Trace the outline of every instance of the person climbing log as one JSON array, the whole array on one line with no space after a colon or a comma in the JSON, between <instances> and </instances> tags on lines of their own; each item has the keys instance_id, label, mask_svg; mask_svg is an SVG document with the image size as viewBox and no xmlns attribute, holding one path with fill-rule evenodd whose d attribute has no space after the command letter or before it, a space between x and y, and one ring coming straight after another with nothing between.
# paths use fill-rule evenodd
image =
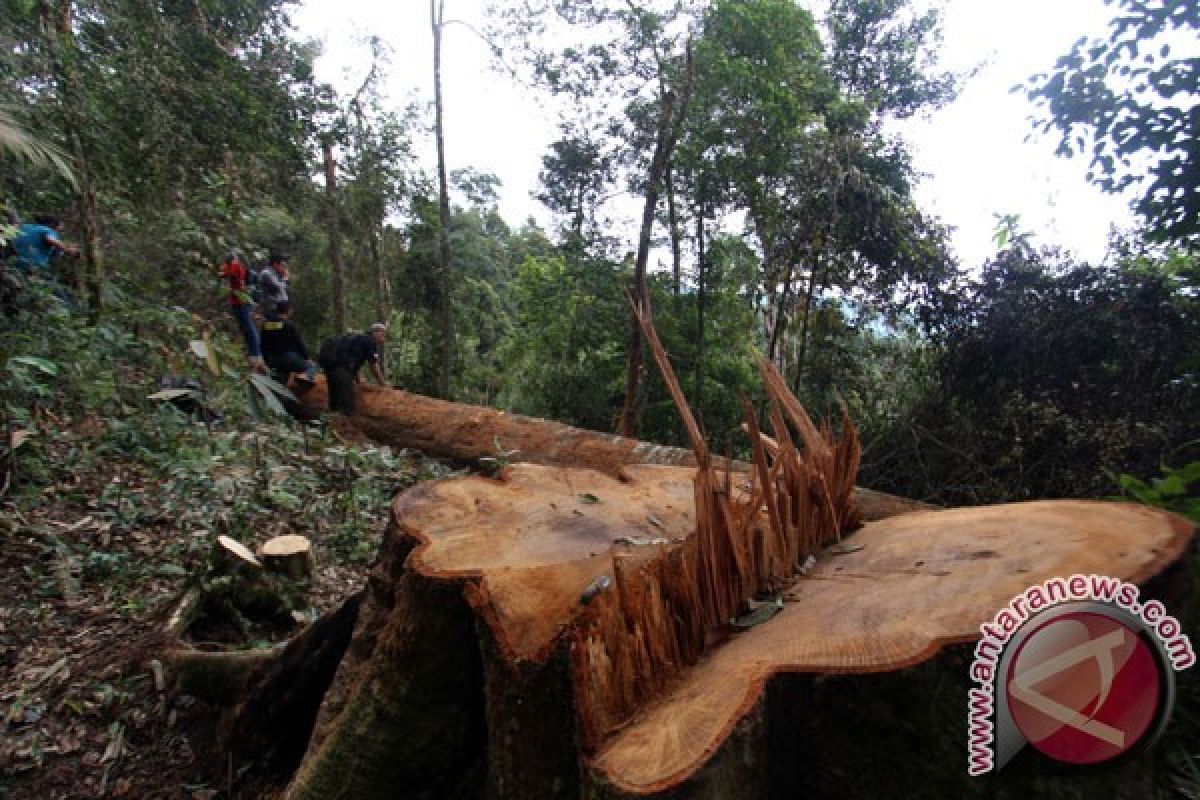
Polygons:
<instances>
[{"instance_id":1,"label":"person climbing log","mask_svg":"<svg viewBox=\"0 0 1200 800\"><path fill-rule=\"evenodd\" d=\"M385 340L387 331L385 323L377 322L371 326L368 334L344 334L327 340L323 343L317 360L326 374L329 391L329 410L353 413L355 406L355 389L359 379L358 374L363 365L369 362L376 381L381 387L386 385L380 362L379 348Z\"/></svg>"}]
</instances>

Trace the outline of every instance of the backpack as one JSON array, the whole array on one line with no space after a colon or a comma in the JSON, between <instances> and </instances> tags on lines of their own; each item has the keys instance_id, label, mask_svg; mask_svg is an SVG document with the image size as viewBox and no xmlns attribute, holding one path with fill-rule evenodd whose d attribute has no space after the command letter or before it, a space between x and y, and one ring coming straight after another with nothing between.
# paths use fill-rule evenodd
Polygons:
<instances>
[{"instance_id":1,"label":"backpack","mask_svg":"<svg viewBox=\"0 0 1200 800\"><path fill-rule=\"evenodd\" d=\"M262 306L262 300L263 288L261 280L262 269L253 269L247 266L247 288L251 301L258 306Z\"/></svg>"}]
</instances>

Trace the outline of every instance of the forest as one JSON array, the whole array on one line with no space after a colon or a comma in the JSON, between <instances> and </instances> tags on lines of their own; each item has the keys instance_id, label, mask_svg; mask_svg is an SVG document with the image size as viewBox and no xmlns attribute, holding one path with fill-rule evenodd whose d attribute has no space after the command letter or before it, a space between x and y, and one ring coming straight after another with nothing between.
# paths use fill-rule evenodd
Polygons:
<instances>
[{"instance_id":1,"label":"forest","mask_svg":"<svg viewBox=\"0 0 1200 800\"><path fill-rule=\"evenodd\" d=\"M787 392L821 424L846 436L851 419L861 448L857 486L951 509L1050 499L1129 500L1200 520L1200 56L1177 45L1200 38L1200 6L1181 0L1107 0L1108 38L1082 41L1018 88L1038 109L1030 128L1055 137L1061 155L1087 158L1093 184L1133 195L1137 227L1113 232L1103 261L1089 264L1011 215L997 218L993 253L981 264L957 259L948 227L913 199L921 176L892 123L946 107L972 78L939 67L940 10L912 0L515 0L495 4L473 44L490 48L496 65L561 109L554 141L542 157L537 196L555 223L505 221L489 164L447 169L443 91L400 106L386 89L397 70L439 73L456 0L429 0L433 62L413 63L374 35L361 43L365 79L348 92L316 78L320 44L298 37L286 0L0 0L0 236L12 243L38 214L56 215L76 253L29 271L7 257L0 275L0 711L0 797L373 797L291 784L314 720L325 737L330 709L312 707L300 743L286 741L287 718L254 732L255 693L281 691L251 665L216 689L181 686L165 640L180 597L203 596L195 638L252 659L302 640L317 674L326 633L356 613L397 553L385 534L392 499L435 496L442 479L487 474L536 458L497 436L472 460L383 439L337 415L295 419L295 396L248 361L218 269L230 251L258 270L276 253L288 256L292 318L314 356L324 339L386 323L380 363L389 388L687 450L703 439L714 455L755 464L759 439L747 435L747 413L765 421ZM1156 747L1152 781L1117 783L1127 797L1200 797L1200 683L1182 672L1172 724ZM269 623L249 618L240 581L253 548L294 533L314 545L313 574L269 582ZM540 796L491 782L495 763L483 758L452 791L435 781L387 796ZM895 796L1052 796L1044 784L969 789L939 781ZM853 796L869 785L822 771L827 796ZM937 745L960 773L964 735ZM613 198L637 205L632 226L615 222ZM638 314L650 311L668 372ZM898 687L909 693L939 679L936 669ZM560 796L626 797L615 787ZM1200 580L1194 546L1183 571Z\"/></svg>"}]
</instances>

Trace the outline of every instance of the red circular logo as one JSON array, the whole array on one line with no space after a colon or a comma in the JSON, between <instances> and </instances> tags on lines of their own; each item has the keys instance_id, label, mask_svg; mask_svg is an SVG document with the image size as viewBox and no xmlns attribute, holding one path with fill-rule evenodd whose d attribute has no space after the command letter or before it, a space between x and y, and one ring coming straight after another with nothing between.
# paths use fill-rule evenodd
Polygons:
<instances>
[{"instance_id":1,"label":"red circular logo","mask_svg":"<svg viewBox=\"0 0 1200 800\"><path fill-rule=\"evenodd\" d=\"M1059 761L1076 764L1093 764L1109 760L1133 749L1149 732L1163 703L1163 686L1155 654L1138 633L1117 619L1098 613L1079 611L1060 615L1040 625L1022 642L1010 664L1005 683L1012 719L1024 738L1042 753Z\"/></svg>"}]
</instances>

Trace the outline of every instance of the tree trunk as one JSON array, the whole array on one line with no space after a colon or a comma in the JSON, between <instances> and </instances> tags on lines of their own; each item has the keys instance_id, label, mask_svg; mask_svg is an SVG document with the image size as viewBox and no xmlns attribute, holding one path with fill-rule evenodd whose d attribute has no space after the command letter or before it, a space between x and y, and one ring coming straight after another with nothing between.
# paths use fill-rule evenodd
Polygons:
<instances>
[{"instance_id":1,"label":"tree trunk","mask_svg":"<svg viewBox=\"0 0 1200 800\"><path fill-rule=\"evenodd\" d=\"M376 298L376 320L387 324L390 318L391 310L391 291L390 282L384 264L381 251L382 239L384 229L382 219L372 228L368 243L373 272L375 280ZM386 376L388 374L386 348L380 351L380 366Z\"/></svg>"},{"instance_id":2,"label":"tree trunk","mask_svg":"<svg viewBox=\"0 0 1200 800\"><path fill-rule=\"evenodd\" d=\"M704 217L702 211L697 207L696 228L697 256L697 314L696 343L697 353L694 368L694 380L693 395L696 412L703 421L704 385L705 332L705 320L707 285L707 257L704 233Z\"/></svg>"},{"instance_id":3,"label":"tree trunk","mask_svg":"<svg viewBox=\"0 0 1200 800\"><path fill-rule=\"evenodd\" d=\"M387 322L391 312L391 295L390 282L383 261L381 249L382 230L383 226L380 222L374 229L368 243L376 287L376 315L378 321Z\"/></svg>"},{"instance_id":4,"label":"tree trunk","mask_svg":"<svg viewBox=\"0 0 1200 800\"><path fill-rule=\"evenodd\" d=\"M800 336L799 349L796 361L793 385L793 393L799 393L806 359L810 327L810 320L812 301L817 282L818 263L814 263L810 270L809 280L805 295L802 326Z\"/></svg>"},{"instance_id":5,"label":"tree trunk","mask_svg":"<svg viewBox=\"0 0 1200 800\"><path fill-rule=\"evenodd\" d=\"M681 293L682 283L681 273L682 269L681 234L675 199L675 193L671 171L669 166L666 177L666 187L668 214L668 224L670 236L672 256L672 271L673 277L672 290L677 304Z\"/></svg>"},{"instance_id":6,"label":"tree trunk","mask_svg":"<svg viewBox=\"0 0 1200 800\"><path fill-rule=\"evenodd\" d=\"M41 14L47 37L47 42L57 81L65 136L75 158L79 184L76 205L82 231L82 268L75 270L75 288L80 299L86 299L94 310L99 310L102 301L103 259L99 232L100 228L91 163L84 142L86 127L80 107L82 103L81 83L76 70L73 21L73 5L71 0L58 0L57 8L52 12L48 5L42 5Z\"/></svg>"},{"instance_id":7,"label":"tree trunk","mask_svg":"<svg viewBox=\"0 0 1200 800\"><path fill-rule=\"evenodd\" d=\"M453 359L453 331L450 294L450 277L451 271L449 239L450 212L444 136L444 109L441 85L441 50L444 19L444 0L430 0L430 9L434 58L435 118L439 190L439 234L438 257L439 264L438 283L438 360L437 391L439 396L446 399L450 398L450 377Z\"/></svg>"},{"instance_id":8,"label":"tree trunk","mask_svg":"<svg viewBox=\"0 0 1200 800\"><path fill-rule=\"evenodd\" d=\"M340 335L346 331L346 304L344 284L344 271L341 255L341 240L340 225L336 192L336 164L334 159L332 137L327 135L321 139L325 172L326 205L329 245L333 326L335 335Z\"/></svg>"},{"instance_id":9,"label":"tree trunk","mask_svg":"<svg viewBox=\"0 0 1200 800\"><path fill-rule=\"evenodd\" d=\"M465 476L421 484L392 502L392 519L354 635L321 709L304 761L283 795L290 800L411 797L600 798L754 798L838 795L842 782L824 785L796 762L822 750L821 730L841 734L841 710L835 705L819 719L793 699L820 699L821 674L907 673L951 645L977 640L981 626L1027 587L1064 575L1106 575L1152 588L1155 577L1183 573L1194 530L1185 519L1148 507L1092 501L1053 501L898 514L854 528L862 515L852 485L860 454L854 427L843 418L840 436L814 425L769 361L761 366L772 409L767 437L747 404L747 429L754 447L754 469L740 474L713 462L652 327L642 318L654 355L688 430L698 467L626 466L616 472L518 463L493 477ZM585 436L568 428L538 442L539 422L442 404L442 420L448 440L470 440L508 423L545 459L583 460ZM821 775L862 772L860 753L825 753ZM364 394L360 406L414 398L383 390ZM902 752L919 752L928 741L916 736ZM968 665L951 661L961 682ZM879 702L902 705L884 691ZM610 448L629 441L607 436Z\"/></svg>"},{"instance_id":10,"label":"tree trunk","mask_svg":"<svg viewBox=\"0 0 1200 800\"><path fill-rule=\"evenodd\" d=\"M79 172L80 191L78 201L82 230L82 244L83 266L78 280L79 288L89 300L91 308L98 311L103 303L104 265L103 253L100 243L100 223L91 164L80 136L73 131L71 137Z\"/></svg>"},{"instance_id":11,"label":"tree trunk","mask_svg":"<svg viewBox=\"0 0 1200 800\"><path fill-rule=\"evenodd\" d=\"M639 310L646 307L648 296L646 273L652 231L659 195L669 168L671 155L680 131L681 123L687 112L694 79L694 70L689 46L687 60L685 85L678 100L668 91L663 96L655 142L655 149L647 176L643 209L631 296L633 306L627 354L626 381L623 406L617 429L622 436L637 437L637 407L643 362L642 337L637 315Z\"/></svg>"},{"instance_id":12,"label":"tree trunk","mask_svg":"<svg viewBox=\"0 0 1200 800\"><path fill-rule=\"evenodd\" d=\"M361 385L357 387L355 414L348 419L355 429L371 439L393 447L413 449L432 456L467 462L495 456L497 447L516 451L515 460L546 465L584 467L616 476L624 466L640 464L691 466L697 464L692 451L577 428L553 421L442 400L400 390ZM928 504L858 487L855 500L868 520L910 511L932 509ZM327 405L327 388L322 375L311 388L295 381L289 385L301 401L306 417L317 416ZM749 465L733 461L732 469L745 472Z\"/></svg>"}]
</instances>

